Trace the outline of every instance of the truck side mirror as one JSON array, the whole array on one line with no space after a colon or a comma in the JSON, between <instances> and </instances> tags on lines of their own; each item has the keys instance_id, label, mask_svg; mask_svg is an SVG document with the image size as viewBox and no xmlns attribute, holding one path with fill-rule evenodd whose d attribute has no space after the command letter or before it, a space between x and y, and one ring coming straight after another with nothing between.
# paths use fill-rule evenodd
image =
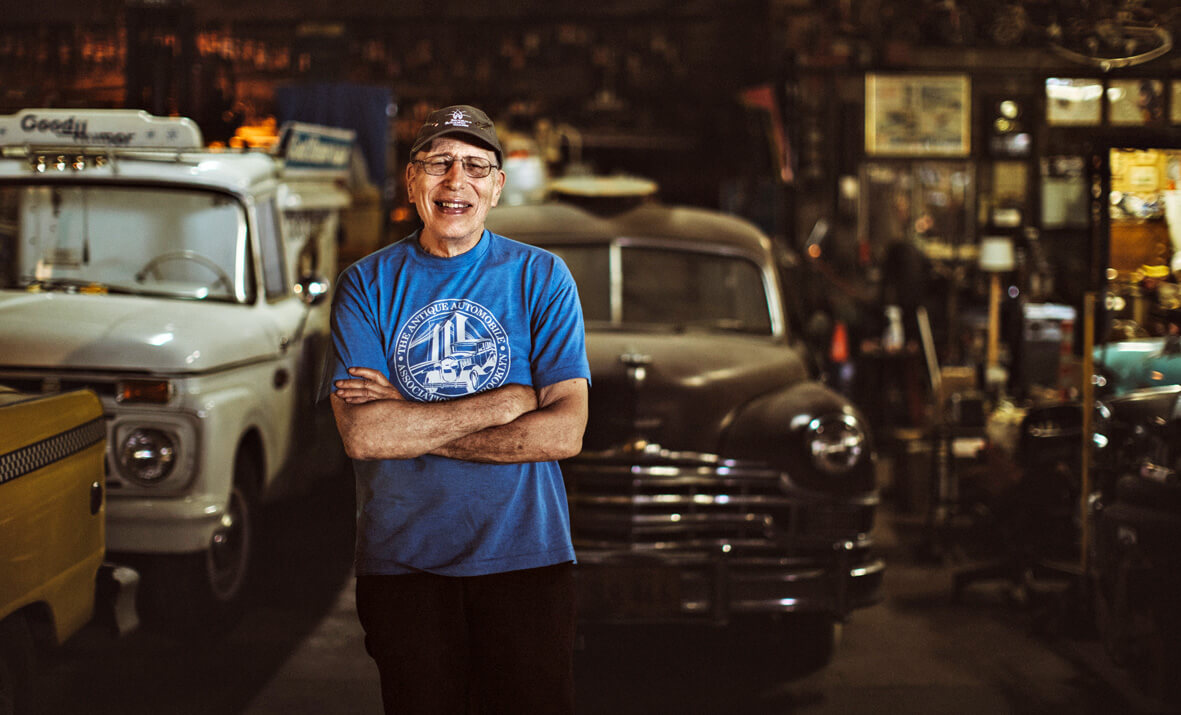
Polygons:
<instances>
[{"instance_id":1,"label":"truck side mirror","mask_svg":"<svg viewBox=\"0 0 1181 715\"><path fill-rule=\"evenodd\" d=\"M313 306L322 302L327 295L330 287L329 281L321 276L313 274L308 274L301 277L294 287L296 294L309 306Z\"/></svg>"}]
</instances>

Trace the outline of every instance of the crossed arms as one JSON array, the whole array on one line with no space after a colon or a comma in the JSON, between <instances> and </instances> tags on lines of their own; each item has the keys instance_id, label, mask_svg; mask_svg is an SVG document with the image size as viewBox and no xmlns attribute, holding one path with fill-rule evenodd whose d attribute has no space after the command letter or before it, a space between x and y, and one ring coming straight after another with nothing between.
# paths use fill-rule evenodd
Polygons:
<instances>
[{"instance_id":1,"label":"crossed arms","mask_svg":"<svg viewBox=\"0 0 1181 715\"><path fill-rule=\"evenodd\" d=\"M404 459L430 454L469 461L492 463L516 463L564 459L580 453L587 417L588 391L586 379L579 378L561 381L535 390L525 385L513 384L451 401L420 403L405 400L380 371L367 368L349 368L351 379L338 380L330 400L347 455L357 460Z\"/></svg>"}]
</instances>

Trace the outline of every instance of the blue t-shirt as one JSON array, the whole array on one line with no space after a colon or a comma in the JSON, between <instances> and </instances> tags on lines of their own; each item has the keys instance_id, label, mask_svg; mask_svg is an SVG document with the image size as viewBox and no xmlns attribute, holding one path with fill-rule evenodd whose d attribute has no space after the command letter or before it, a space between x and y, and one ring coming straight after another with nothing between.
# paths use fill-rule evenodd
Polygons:
<instances>
[{"instance_id":1,"label":"blue t-shirt","mask_svg":"<svg viewBox=\"0 0 1181 715\"><path fill-rule=\"evenodd\" d=\"M453 258L434 257L420 248L417 233L359 260L342 273L335 295L332 332L336 356L332 379L346 379L349 366L382 370L408 401L442 401L514 383L540 388L570 378L590 378L582 315L574 282L566 265L552 253L485 231L475 248ZM396 574L423 571L452 576L471 576L545 566L574 560L564 484L557 462L493 465L427 455L412 459L355 461L358 507L356 566L357 574Z\"/></svg>"}]
</instances>

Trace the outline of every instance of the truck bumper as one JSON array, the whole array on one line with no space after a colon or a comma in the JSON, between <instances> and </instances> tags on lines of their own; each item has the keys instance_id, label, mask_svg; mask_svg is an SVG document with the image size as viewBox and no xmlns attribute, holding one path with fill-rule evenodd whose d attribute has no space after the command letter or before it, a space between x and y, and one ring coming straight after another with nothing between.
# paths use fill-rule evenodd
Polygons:
<instances>
[{"instance_id":1,"label":"truck bumper","mask_svg":"<svg viewBox=\"0 0 1181 715\"><path fill-rule=\"evenodd\" d=\"M226 504L209 499L202 499L191 496L173 498L110 497L107 504L107 551L119 553L194 553L207 548L225 513Z\"/></svg>"}]
</instances>

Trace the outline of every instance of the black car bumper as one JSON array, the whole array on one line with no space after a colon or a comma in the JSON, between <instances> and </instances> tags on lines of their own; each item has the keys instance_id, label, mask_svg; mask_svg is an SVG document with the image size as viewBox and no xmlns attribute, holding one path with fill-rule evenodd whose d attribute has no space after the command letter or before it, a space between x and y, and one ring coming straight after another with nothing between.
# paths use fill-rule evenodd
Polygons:
<instances>
[{"instance_id":1,"label":"black car bumper","mask_svg":"<svg viewBox=\"0 0 1181 715\"><path fill-rule=\"evenodd\" d=\"M840 619L853 610L880 602L885 561L871 556L866 549L849 544L834 544L833 553L823 560L812 558L733 557L728 554L688 553L664 554L600 551L579 551L576 575L580 619L586 622L706 622L723 624L740 615L792 613L824 613Z\"/></svg>"}]
</instances>

